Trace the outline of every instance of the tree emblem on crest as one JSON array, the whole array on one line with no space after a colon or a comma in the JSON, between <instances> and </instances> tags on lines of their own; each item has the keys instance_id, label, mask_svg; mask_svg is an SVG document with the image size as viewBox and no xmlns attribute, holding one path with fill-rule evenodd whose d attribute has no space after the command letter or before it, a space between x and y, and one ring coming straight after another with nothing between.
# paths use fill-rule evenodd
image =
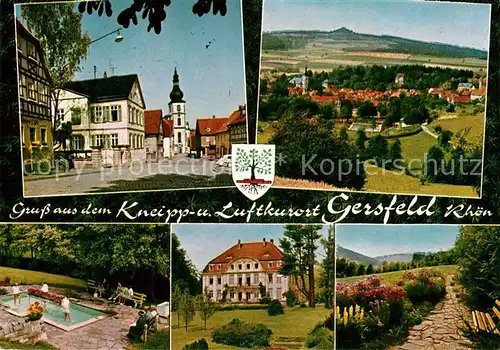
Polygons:
<instances>
[{"instance_id":1,"label":"tree emblem on crest","mask_svg":"<svg viewBox=\"0 0 500 350\"><path fill-rule=\"evenodd\" d=\"M250 177L235 182L242 185L242 189L250 193L257 194L260 188L264 188L273 182L262 178L258 178L259 175L268 175L272 173L273 159L272 151L268 149L259 150L255 149L246 150L241 148L236 151L235 164L235 170L238 172L248 172Z\"/></svg>"}]
</instances>

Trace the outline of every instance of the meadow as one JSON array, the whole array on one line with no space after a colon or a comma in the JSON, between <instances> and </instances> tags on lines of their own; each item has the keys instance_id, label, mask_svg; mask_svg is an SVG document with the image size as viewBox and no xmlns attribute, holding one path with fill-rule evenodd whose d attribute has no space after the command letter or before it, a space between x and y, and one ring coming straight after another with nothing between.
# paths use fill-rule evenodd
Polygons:
<instances>
[{"instance_id":1,"label":"meadow","mask_svg":"<svg viewBox=\"0 0 500 350\"><path fill-rule=\"evenodd\" d=\"M18 283L22 285L41 285L45 281L49 286L72 289L77 289L77 290L85 288L86 282L82 280L65 276L59 275L36 271L13 268L5 267L0 267L0 280L4 280L7 276L11 280L11 284Z\"/></svg>"}]
</instances>

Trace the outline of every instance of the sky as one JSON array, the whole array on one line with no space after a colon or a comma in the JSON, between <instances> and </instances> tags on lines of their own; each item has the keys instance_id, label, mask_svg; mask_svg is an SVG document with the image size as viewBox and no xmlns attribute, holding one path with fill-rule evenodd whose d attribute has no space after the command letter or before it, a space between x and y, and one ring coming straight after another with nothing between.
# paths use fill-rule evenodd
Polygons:
<instances>
[{"instance_id":1,"label":"sky","mask_svg":"<svg viewBox=\"0 0 500 350\"><path fill-rule=\"evenodd\" d=\"M148 19L142 19L142 14L137 15L139 22L135 27L132 22L129 27L120 31L125 39L119 43L114 42L115 34L91 44L88 58L82 62L82 71L77 74L77 79L93 79L94 65L97 65L97 77L102 77L104 72L111 76L110 65L115 66L115 75L138 74L147 109L162 109L165 116L168 110L169 95L171 91L174 67L177 67L186 106L187 118L193 129L197 118L217 116L226 117L240 105L246 103L244 60L242 32L241 2L237 0L227 1L228 10L225 17L210 13L201 17L192 13L193 0L173 1L167 9L167 17L162 23L162 32L158 35L152 30L147 33ZM123 1L113 1L113 13L111 17L84 14L82 26L92 38L96 39L120 27L116 19L119 13L133 2ZM49 4L23 5L26 6L50 6ZM205 46L211 41L209 48ZM19 7L16 14L20 15Z\"/></svg>"},{"instance_id":2,"label":"sky","mask_svg":"<svg viewBox=\"0 0 500 350\"><path fill-rule=\"evenodd\" d=\"M273 238L275 244L279 245L279 238L283 238L284 225L243 224L193 224L185 225L182 224L178 225L172 225L172 230L178 237L182 248L186 250L188 257L200 271L205 267L208 262L237 243L239 238L242 242L262 242L264 237L269 241ZM319 243L318 256L318 260L324 258L324 251ZM328 226L323 226L321 232L325 238L327 236Z\"/></svg>"},{"instance_id":3,"label":"sky","mask_svg":"<svg viewBox=\"0 0 500 350\"><path fill-rule=\"evenodd\" d=\"M373 34L378 35L385 34L423 41L445 43L476 48L488 51L489 44L490 5L429 2L410 0L299 0L264 0L263 31L291 29L314 30L333 30L344 27L359 33Z\"/></svg>"},{"instance_id":4,"label":"sky","mask_svg":"<svg viewBox=\"0 0 500 350\"><path fill-rule=\"evenodd\" d=\"M401 253L428 252L434 252L451 249L457 238L459 232L460 226L456 225L341 225L336 225L336 245L346 248L370 257Z\"/></svg>"}]
</instances>

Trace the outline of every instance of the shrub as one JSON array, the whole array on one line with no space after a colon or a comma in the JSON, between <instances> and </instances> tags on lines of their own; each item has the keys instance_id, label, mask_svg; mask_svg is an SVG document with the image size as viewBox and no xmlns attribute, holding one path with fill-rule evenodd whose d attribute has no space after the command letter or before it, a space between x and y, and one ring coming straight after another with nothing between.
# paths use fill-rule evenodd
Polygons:
<instances>
[{"instance_id":1,"label":"shrub","mask_svg":"<svg viewBox=\"0 0 500 350\"><path fill-rule=\"evenodd\" d=\"M0 288L0 295L7 295L8 293L8 291L4 288Z\"/></svg>"},{"instance_id":2,"label":"shrub","mask_svg":"<svg viewBox=\"0 0 500 350\"><path fill-rule=\"evenodd\" d=\"M405 291L408 298L412 303L420 303L425 301L435 303L441 300L446 295L446 287L444 279L439 271L423 269L417 272L407 272L404 274L402 279L398 284L402 286Z\"/></svg>"},{"instance_id":3,"label":"shrub","mask_svg":"<svg viewBox=\"0 0 500 350\"><path fill-rule=\"evenodd\" d=\"M10 284L11 280L11 278L7 276L4 278L4 281L7 286L8 285Z\"/></svg>"},{"instance_id":4,"label":"shrub","mask_svg":"<svg viewBox=\"0 0 500 350\"><path fill-rule=\"evenodd\" d=\"M281 304L278 300L272 300L269 305L267 312L269 316L273 316L277 315L284 314L284 310Z\"/></svg>"},{"instance_id":5,"label":"shrub","mask_svg":"<svg viewBox=\"0 0 500 350\"><path fill-rule=\"evenodd\" d=\"M253 348L266 347L270 345L269 341L273 331L262 324L254 324L245 322L235 318L227 324L214 331L211 336L213 342L226 345L247 348Z\"/></svg>"},{"instance_id":6,"label":"shrub","mask_svg":"<svg viewBox=\"0 0 500 350\"><path fill-rule=\"evenodd\" d=\"M27 316L29 321L33 321L41 319L45 310L42 305L41 305L37 302L34 303L29 305L27 312Z\"/></svg>"},{"instance_id":7,"label":"shrub","mask_svg":"<svg viewBox=\"0 0 500 350\"><path fill-rule=\"evenodd\" d=\"M271 302L271 298L267 296L264 296L266 297L262 297L260 300L260 303L263 304L269 304Z\"/></svg>"},{"instance_id":8,"label":"shrub","mask_svg":"<svg viewBox=\"0 0 500 350\"><path fill-rule=\"evenodd\" d=\"M141 349L145 350L149 350L163 349L168 350L170 346L170 337L169 332L163 331L159 331L150 336L148 336L148 338L147 342L141 345Z\"/></svg>"},{"instance_id":9,"label":"shrub","mask_svg":"<svg viewBox=\"0 0 500 350\"><path fill-rule=\"evenodd\" d=\"M202 338L198 340L191 343L187 344L183 347L183 350L207 350L209 349L208 344L205 338Z\"/></svg>"},{"instance_id":10,"label":"shrub","mask_svg":"<svg viewBox=\"0 0 500 350\"><path fill-rule=\"evenodd\" d=\"M268 304L230 304L228 305L217 305L216 307L216 311L224 311L243 310L261 310L268 309Z\"/></svg>"},{"instance_id":11,"label":"shrub","mask_svg":"<svg viewBox=\"0 0 500 350\"><path fill-rule=\"evenodd\" d=\"M327 329L323 324L319 323L307 334L306 338L304 343L307 348L328 349L333 349L333 332Z\"/></svg>"},{"instance_id":12,"label":"shrub","mask_svg":"<svg viewBox=\"0 0 500 350\"><path fill-rule=\"evenodd\" d=\"M296 296L294 292L292 290L288 290L285 294L286 299L286 303L288 307L292 307L296 305L298 301Z\"/></svg>"},{"instance_id":13,"label":"shrub","mask_svg":"<svg viewBox=\"0 0 500 350\"><path fill-rule=\"evenodd\" d=\"M307 305L303 302L300 303L300 308L305 308L306 306Z\"/></svg>"}]
</instances>

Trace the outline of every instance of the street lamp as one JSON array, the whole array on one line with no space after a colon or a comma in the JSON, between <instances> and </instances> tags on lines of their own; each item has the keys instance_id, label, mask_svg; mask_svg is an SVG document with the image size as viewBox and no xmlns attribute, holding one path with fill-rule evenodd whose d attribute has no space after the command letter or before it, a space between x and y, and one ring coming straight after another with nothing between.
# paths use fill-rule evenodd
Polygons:
<instances>
[{"instance_id":1,"label":"street lamp","mask_svg":"<svg viewBox=\"0 0 500 350\"><path fill-rule=\"evenodd\" d=\"M89 45L98 41L115 33L117 33L117 35L115 38L115 42L118 42L116 43L123 41L124 38L120 33L121 28L119 28L96 39L91 41L89 44Z\"/></svg>"}]
</instances>

